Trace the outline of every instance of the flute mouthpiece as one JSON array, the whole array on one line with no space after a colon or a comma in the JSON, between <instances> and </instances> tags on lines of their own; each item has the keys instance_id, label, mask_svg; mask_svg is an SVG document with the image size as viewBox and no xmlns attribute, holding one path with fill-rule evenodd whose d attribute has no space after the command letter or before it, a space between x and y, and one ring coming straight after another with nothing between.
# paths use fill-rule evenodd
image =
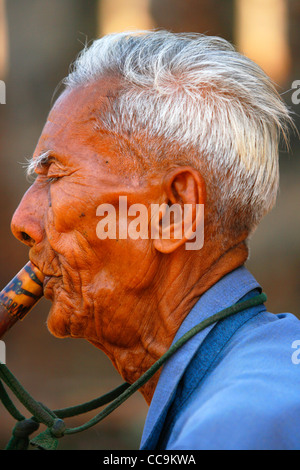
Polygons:
<instances>
[{"instance_id":1,"label":"flute mouthpiece","mask_svg":"<svg viewBox=\"0 0 300 470\"><path fill-rule=\"evenodd\" d=\"M44 276L40 270L35 265L29 261L7 285L0 293L0 337L19 320L22 320L33 307L40 299L43 295L43 284Z\"/></svg>"}]
</instances>

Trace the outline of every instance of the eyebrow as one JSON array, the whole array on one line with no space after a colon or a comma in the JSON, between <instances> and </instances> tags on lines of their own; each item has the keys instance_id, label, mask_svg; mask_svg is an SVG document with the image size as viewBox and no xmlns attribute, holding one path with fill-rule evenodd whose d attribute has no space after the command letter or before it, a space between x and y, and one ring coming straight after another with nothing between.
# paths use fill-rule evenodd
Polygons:
<instances>
[{"instance_id":1,"label":"eyebrow","mask_svg":"<svg viewBox=\"0 0 300 470\"><path fill-rule=\"evenodd\" d=\"M48 165L49 163L49 158L51 154L50 150L43 152L35 158L33 158L29 159L26 165L26 175L28 176L32 176L37 168L42 168Z\"/></svg>"}]
</instances>

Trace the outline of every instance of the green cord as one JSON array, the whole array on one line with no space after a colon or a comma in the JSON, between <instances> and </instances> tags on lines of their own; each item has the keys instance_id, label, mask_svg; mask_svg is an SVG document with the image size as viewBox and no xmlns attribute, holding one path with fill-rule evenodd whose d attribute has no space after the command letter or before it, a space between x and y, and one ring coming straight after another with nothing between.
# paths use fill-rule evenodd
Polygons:
<instances>
[{"instance_id":1,"label":"green cord","mask_svg":"<svg viewBox=\"0 0 300 470\"><path fill-rule=\"evenodd\" d=\"M20 413L11 400L6 391L1 381L0 382L0 397L2 402L4 406L13 418L17 421L21 421L25 419L25 417Z\"/></svg>"},{"instance_id":2,"label":"green cord","mask_svg":"<svg viewBox=\"0 0 300 470\"><path fill-rule=\"evenodd\" d=\"M137 381L132 384L124 383L112 391L100 397L80 405L53 411L49 410L46 406L36 401L24 388L13 375L5 365L0 363L0 377L15 395L18 399L33 416L30 420L25 420L24 416L20 413L10 399L0 381L0 397L4 405L10 414L18 421L20 426L26 421L30 424L41 423L47 426L47 430L41 433L30 442L48 450L57 448L57 438L67 434L74 434L85 430L100 422L147 382L175 352L185 344L190 339L198 333L213 324L230 316L248 308L259 305L267 300L266 294L262 293L258 295L229 307L206 319L191 329L172 345L169 350L150 367ZM109 403L107 407L90 420L80 426L71 428L66 428L62 418L74 416L87 412L107 404ZM24 443L20 443L17 438L12 438L7 448L23 448L27 446ZM32 431L28 425L28 434Z\"/></svg>"},{"instance_id":3,"label":"green cord","mask_svg":"<svg viewBox=\"0 0 300 470\"><path fill-rule=\"evenodd\" d=\"M53 423L53 417L43 408L41 404L36 401L23 387L20 383L13 375L7 367L6 365L2 364L0 366L0 377L15 395L28 411L40 422L44 424L49 427L51 427Z\"/></svg>"},{"instance_id":4,"label":"green cord","mask_svg":"<svg viewBox=\"0 0 300 470\"><path fill-rule=\"evenodd\" d=\"M66 418L80 415L105 405L113 400L121 394L125 390L131 385L125 382L113 390L102 396L88 402L79 405L57 410L53 410L55 415L60 418Z\"/></svg>"}]
</instances>

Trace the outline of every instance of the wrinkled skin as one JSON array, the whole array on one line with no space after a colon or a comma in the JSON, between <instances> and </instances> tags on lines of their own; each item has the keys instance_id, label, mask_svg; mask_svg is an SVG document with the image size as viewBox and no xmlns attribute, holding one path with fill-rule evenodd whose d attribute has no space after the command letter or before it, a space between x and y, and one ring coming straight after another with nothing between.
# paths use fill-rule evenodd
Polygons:
<instances>
[{"instance_id":1,"label":"wrinkled skin","mask_svg":"<svg viewBox=\"0 0 300 470\"><path fill-rule=\"evenodd\" d=\"M24 196L12 219L12 230L15 236L30 247L29 258L46 275L44 295L53 302L48 319L48 327L51 333L59 337L85 338L106 353L125 380L132 383L168 349L181 322L201 295L222 276L243 263L247 257L247 249L244 243L247 234L225 248L209 238L210 228L206 227L204 247L199 252L185 251L184 240L100 240L96 233L97 222L96 209L102 202L117 205L119 195L127 195L129 205L137 202L146 204L167 202L206 203L205 183L200 174L190 167L156 169L147 175L140 176L133 163L132 155L120 154L112 136L103 130L94 128L97 110L109 104L107 100L119 87L118 81L110 77L96 83L70 91L64 91L51 110L32 158L37 158L41 153L50 150L52 159L47 167L37 169L37 178ZM141 390L147 402L150 403L158 378L158 373Z\"/></svg>"}]
</instances>

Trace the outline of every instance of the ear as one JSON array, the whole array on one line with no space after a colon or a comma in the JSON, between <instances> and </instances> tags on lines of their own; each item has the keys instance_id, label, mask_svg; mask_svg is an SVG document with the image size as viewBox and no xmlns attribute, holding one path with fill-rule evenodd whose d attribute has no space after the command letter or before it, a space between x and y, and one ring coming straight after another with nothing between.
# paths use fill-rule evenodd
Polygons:
<instances>
[{"instance_id":1,"label":"ear","mask_svg":"<svg viewBox=\"0 0 300 470\"><path fill-rule=\"evenodd\" d=\"M198 225L203 223L203 210L199 210L199 208L203 209L206 198L205 182L201 174L192 167L186 166L172 169L166 175L163 182L163 189L165 197L164 205L162 203L157 219L159 223L158 235L153 241L154 247L162 253L171 253L184 244L196 234Z\"/></svg>"}]
</instances>

